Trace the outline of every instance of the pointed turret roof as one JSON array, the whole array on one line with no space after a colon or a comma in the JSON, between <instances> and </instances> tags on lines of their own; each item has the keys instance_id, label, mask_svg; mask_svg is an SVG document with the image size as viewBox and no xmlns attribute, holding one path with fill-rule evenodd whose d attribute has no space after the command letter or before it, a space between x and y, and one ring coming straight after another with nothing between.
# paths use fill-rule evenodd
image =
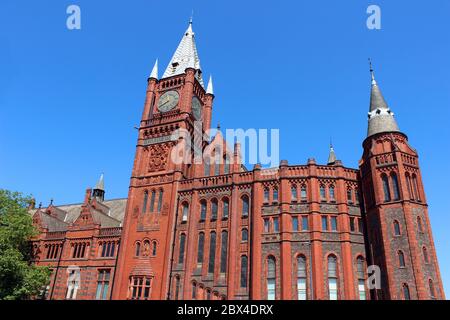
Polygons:
<instances>
[{"instance_id":1,"label":"pointed turret roof","mask_svg":"<svg viewBox=\"0 0 450 320\"><path fill-rule=\"evenodd\" d=\"M104 174L102 173L94 189L101 190L105 191L104 190Z\"/></svg>"},{"instance_id":2,"label":"pointed turret roof","mask_svg":"<svg viewBox=\"0 0 450 320\"><path fill-rule=\"evenodd\" d=\"M213 87L212 76L210 75L207 87L206 93L209 94L214 94L213 89Z\"/></svg>"},{"instance_id":3,"label":"pointed turret roof","mask_svg":"<svg viewBox=\"0 0 450 320\"><path fill-rule=\"evenodd\" d=\"M156 60L151 73L149 78L159 79L158 78L158 59L156 59Z\"/></svg>"},{"instance_id":4,"label":"pointed turret roof","mask_svg":"<svg viewBox=\"0 0 450 320\"><path fill-rule=\"evenodd\" d=\"M387 104L375 79L374 72L370 61L371 84L371 88L370 105L368 116L368 128L367 135L368 137L378 133L385 132L399 132L399 129L393 113L390 109Z\"/></svg>"},{"instance_id":5,"label":"pointed turret roof","mask_svg":"<svg viewBox=\"0 0 450 320\"><path fill-rule=\"evenodd\" d=\"M337 159L336 160L336 155L332 144L330 142L330 147L328 160L327 164L330 165L335 164L335 163Z\"/></svg>"},{"instance_id":6,"label":"pointed turret roof","mask_svg":"<svg viewBox=\"0 0 450 320\"><path fill-rule=\"evenodd\" d=\"M192 18L189 22L188 27L183 36L176 50L163 75L162 78L170 77L176 75L183 74L187 68L192 68L196 70L196 77L202 86L204 86L203 81L201 74L200 60L198 55L196 46L195 41L195 35L192 29Z\"/></svg>"}]
</instances>

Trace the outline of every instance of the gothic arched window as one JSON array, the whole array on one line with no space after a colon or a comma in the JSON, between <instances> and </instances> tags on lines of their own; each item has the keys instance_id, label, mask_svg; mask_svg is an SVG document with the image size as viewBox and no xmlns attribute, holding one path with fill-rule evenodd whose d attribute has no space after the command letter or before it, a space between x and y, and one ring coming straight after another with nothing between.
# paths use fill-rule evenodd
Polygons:
<instances>
[{"instance_id":1,"label":"gothic arched window","mask_svg":"<svg viewBox=\"0 0 450 320\"><path fill-rule=\"evenodd\" d=\"M410 294L409 288L407 284L405 282L402 286L404 300L409 300L411 299Z\"/></svg>"},{"instance_id":2,"label":"gothic arched window","mask_svg":"<svg viewBox=\"0 0 450 320\"><path fill-rule=\"evenodd\" d=\"M424 245L422 249L424 261L425 263L429 263L429 259L427 250L425 246Z\"/></svg>"},{"instance_id":3,"label":"gothic arched window","mask_svg":"<svg viewBox=\"0 0 450 320\"><path fill-rule=\"evenodd\" d=\"M328 258L328 286L329 300L338 300L338 286L337 279L338 281L337 266L337 258L333 255L329 255Z\"/></svg>"},{"instance_id":4,"label":"gothic arched window","mask_svg":"<svg viewBox=\"0 0 450 320\"><path fill-rule=\"evenodd\" d=\"M405 267L405 260L404 253L402 251L398 251L399 266L401 267Z\"/></svg>"},{"instance_id":5,"label":"gothic arched window","mask_svg":"<svg viewBox=\"0 0 450 320\"><path fill-rule=\"evenodd\" d=\"M400 192L399 188L398 179L396 173L392 172L391 174L391 178L394 195L393 193L393 200L395 201L400 199Z\"/></svg>"},{"instance_id":6,"label":"gothic arched window","mask_svg":"<svg viewBox=\"0 0 450 320\"><path fill-rule=\"evenodd\" d=\"M247 242L248 240L248 230L245 228L243 228L241 234L241 241L243 242Z\"/></svg>"},{"instance_id":7,"label":"gothic arched window","mask_svg":"<svg viewBox=\"0 0 450 320\"><path fill-rule=\"evenodd\" d=\"M242 203L242 215L243 217L247 217L249 214L249 199L247 195L245 195L241 197Z\"/></svg>"},{"instance_id":8,"label":"gothic arched window","mask_svg":"<svg viewBox=\"0 0 450 320\"><path fill-rule=\"evenodd\" d=\"M307 300L307 290L306 277L307 279L306 270L306 259L303 255L299 255L297 258L297 299L300 300Z\"/></svg>"},{"instance_id":9,"label":"gothic arched window","mask_svg":"<svg viewBox=\"0 0 450 320\"><path fill-rule=\"evenodd\" d=\"M383 187L384 197L384 201L387 202L391 201L391 196L390 191L389 182L388 178L386 174L384 174L381 176Z\"/></svg>"},{"instance_id":10,"label":"gothic arched window","mask_svg":"<svg viewBox=\"0 0 450 320\"><path fill-rule=\"evenodd\" d=\"M186 222L188 219L188 217L189 207L187 203L183 203L182 208L182 222Z\"/></svg>"},{"instance_id":11,"label":"gothic arched window","mask_svg":"<svg viewBox=\"0 0 450 320\"><path fill-rule=\"evenodd\" d=\"M216 240L216 234L213 230L210 235L210 245L209 256L208 273L214 273L215 263L215 258Z\"/></svg>"},{"instance_id":12,"label":"gothic arched window","mask_svg":"<svg viewBox=\"0 0 450 320\"><path fill-rule=\"evenodd\" d=\"M211 220L215 220L217 219L218 209L218 203L216 199L212 199L214 200L211 200Z\"/></svg>"},{"instance_id":13,"label":"gothic arched window","mask_svg":"<svg viewBox=\"0 0 450 320\"><path fill-rule=\"evenodd\" d=\"M395 219L393 223L394 231L394 235L396 236L400 236L401 234L400 225L398 221L396 220Z\"/></svg>"},{"instance_id":14,"label":"gothic arched window","mask_svg":"<svg viewBox=\"0 0 450 320\"><path fill-rule=\"evenodd\" d=\"M365 281L364 262L365 262L363 257L361 256L360 255L357 259L357 271L358 283L358 287L359 299L362 300L366 300Z\"/></svg>"},{"instance_id":15,"label":"gothic arched window","mask_svg":"<svg viewBox=\"0 0 450 320\"><path fill-rule=\"evenodd\" d=\"M138 256L136 257L140 256L140 250L141 244L140 242L136 242L135 247L135 256Z\"/></svg>"},{"instance_id":16,"label":"gothic arched window","mask_svg":"<svg viewBox=\"0 0 450 320\"><path fill-rule=\"evenodd\" d=\"M202 232L200 232L198 238L197 259L197 263L199 264L203 263L204 250L204 246L205 234Z\"/></svg>"},{"instance_id":17,"label":"gothic arched window","mask_svg":"<svg viewBox=\"0 0 450 320\"><path fill-rule=\"evenodd\" d=\"M229 215L229 202L227 198L226 198L222 200L222 219L227 219Z\"/></svg>"},{"instance_id":18,"label":"gothic arched window","mask_svg":"<svg viewBox=\"0 0 450 320\"><path fill-rule=\"evenodd\" d=\"M420 216L417 216L417 225L418 231L422 233L423 232L424 232L422 221L422 220Z\"/></svg>"},{"instance_id":19,"label":"gothic arched window","mask_svg":"<svg viewBox=\"0 0 450 320\"><path fill-rule=\"evenodd\" d=\"M144 193L143 204L142 208L142 212L145 213L147 208L148 195L148 191L145 191Z\"/></svg>"},{"instance_id":20,"label":"gothic arched window","mask_svg":"<svg viewBox=\"0 0 450 320\"><path fill-rule=\"evenodd\" d=\"M297 187L296 185L292 185L291 188L291 200L294 201L297 199Z\"/></svg>"},{"instance_id":21,"label":"gothic arched window","mask_svg":"<svg viewBox=\"0 0 450 320\"><path fill-rule=\"evenodd\" d=\"M413 174L412 177L412 182L414 190L415 198L415 200L420 201L420 195L418 185L417 178L416 174Z\"/></svg>"},{"instance_id":22,"label":"gothic arched window","mask_svg":"<svg viewBox=\"0 0 450 320\"><path fill-rule=\"evenodd\" d=\"M267 300L275 300L276 298L276 261L274 257L270 255L267 259Z\"/></svg>"},{"instance_id":23,"label":"gothic arched window","mask_svg":"<svg viewBox=\"0 0 450 320\"><path fill-rule=\"evenodd\" d=\"M332 185L330 186L329 187L329 193L330 201L335 201L335 189L333 185Z\"/></svg>"},{"instance_id":24,"label":"gothic arched window","mask_svg":"<svg viewBox=\"0 0 450 320\"><path fill-rule=\"evenodd\" d=\"M156 194L155 190L152 190L151 198L150 207L150 212L153 212L154 211L155 199L155 194Z\"/></svg>"},{"instance_id":25,"label":"gothic arched window","mask_svg":"<svg viewBox=\"0 0 450 320\"><path fill-rule=\"evenodd\" d=\"M225 273L226 272L227 262L228 241L228 232L226 231L222 231L221 236L221 252L220 271L221 273Z\"/></svg>"},{"instance_id":26,"label":"gothic arched window","mask_svg":"<svg viewBox=\"0 0 450 320\"><path fill-rule=\"evenodd\" d=\"M430 278L429 280L429 286L430 296L433 300L435 297L435 291L433 282Z\"/></svg>"},{"instance_id":27,"label":"gothic arched window","mask_svg":"<svg viewBox=\"0 0 450 320\"><path fill-rule=\"evenodd\" d=\"M205 221L206 219L207 204L205 200L202 200L201 202L201 206L200 219L201 221Z\"/></svg>"},{"instance_id":28,"label":"gothic arched window","mask_svg":"<svg viewBox=\"0 0 450 320\"><path fill-rule=\"evenodd\" d=\"M178 263L181 264L184 262L185 245L186 237L186 236L183 232L180 236L179 245L179 256Z\"/></svg>"},{"instance_id":29,"label":"gothic arched window","mask_svg":"<svg viewBox=\"0 0 450 320\"><path fill-rule=\"evenodd\" d=\"M161 189L159 193L159 197L158 201L157 212L161 212L162 207L163 195L163 190Z\"/></svg>"},{"instance_id":30,"label":"gothic arched window","mask_svg":"<svg viewBox=\"0 0 450 320\"><path fill-rule=\"evenodd\" d=\"M243 288L247 288L247 283L248 283L247 279L248 275L248 259L246 255L242 255L244 256L241 256L241 266L240 283L240 287Z\"/></svg>"}]
</instances>

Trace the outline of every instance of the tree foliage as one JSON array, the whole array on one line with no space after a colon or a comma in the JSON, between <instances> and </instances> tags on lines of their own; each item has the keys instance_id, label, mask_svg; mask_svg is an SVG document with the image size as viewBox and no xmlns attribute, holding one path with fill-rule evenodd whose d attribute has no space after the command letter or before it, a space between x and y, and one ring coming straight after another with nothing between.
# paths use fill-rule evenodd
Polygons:
<instances>
[{"instance_id":1,"label":"tree foliage","mask_svg":"<svg viewBox=\"0 0 450 320\"><path fill-rule=\"evenodd\" d=\"M32 223L32 218L27 209L31 199L22 195L21 193L0 189L0 300L28 299L38 294L42 289L49 282L50 272L47 267L39 267L31 264L31 247L29 241L31 237L38 233Z\"/></svg>"}]
</instances>

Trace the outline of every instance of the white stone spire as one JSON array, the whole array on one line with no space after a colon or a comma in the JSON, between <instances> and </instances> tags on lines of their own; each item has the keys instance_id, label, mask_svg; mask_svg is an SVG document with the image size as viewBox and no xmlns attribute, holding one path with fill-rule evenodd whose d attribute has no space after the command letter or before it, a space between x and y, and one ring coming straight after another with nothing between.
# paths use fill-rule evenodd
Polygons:
<instances>
[{"instance_id":1,"label":"white stone spire","mask_svg":"<svg viewBox=\"0 0 450 320\"><path fill-rule=\"evenodd\" d=\"M156 60L151 73L150 76L150 78L158 79L158 59L156 59Z\"/></svg>"},{"instance_id":2,"label":"white stone spire","mask_svg":"<svg viewBox=\"0 0 450 320\"><path fill-rule=\"evenodd\" d=\"M206 93L209 94L214 94L213 89L213 87L212 76L210 75L207 87Z\"/></svg>"},{"instance_id":3,"label":"white stone spire","mask_svg":"<svg viewBox=\"0 0 450 320\"><path fill-rule=\"evenodd\" d=\"M200 60L198 55L196 46L195 41L195 35L192 29L192 18L189 23L188 27L183 36L176 50L163 75L162 78L170 77L176 75L183 74L187 68L192 68L196 70L195 76L202 86L204 86L201 74Z\"/></svg>"}]
</instances>

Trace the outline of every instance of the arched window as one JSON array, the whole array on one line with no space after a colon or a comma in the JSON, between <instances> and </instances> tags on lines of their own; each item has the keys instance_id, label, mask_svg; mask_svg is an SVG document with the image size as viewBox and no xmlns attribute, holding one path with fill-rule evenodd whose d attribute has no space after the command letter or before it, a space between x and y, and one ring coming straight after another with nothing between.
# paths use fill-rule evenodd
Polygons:
<instances>
[{"instance_id":1,"label":"arched window","mask_svg":"<svg viewBox=\"0 0 450 320\"><path fill-rule=\"evenodd\" d=\"M156 194L155 190L152 190L151 197L150 208L150 212L153 212L154 211L155 199L155 194Z\"/></svg>"},{"instance_id":2,"label":"arched window","mask_svg":"<svg viewBox=\"0 0 450 320\"><path fill-rule=\"evenodd\" d=\"M296 185L292 185L291 188L291 200L294 201L297 199L297 189Z\"/></svg>"},{"instance_id":3,"label":"arched window","mask_svg":"<svg viewBox=\"0 0 450 320\"><path fill-rule=\"evenodd\" d=\"M404 300L409 300L411 299L410 294L409 288L407 284L405 283L402 285L403 295Z\"/></svg>"},{"instance_id":4,"label":"arched window","mask_svg":"<svg viewBox=\"0 0 450 320\"><path fill-rule=\"evenodd\" d=\"M333 185L332 185L330 186L329 187L329 193L330 201L335 201L335 189Z\"/></svg>"},{"instance_id":5,"label":"arched window","mask_svg":"<svg viewBox=\"0 0 450 320\"><path fill-rule=\"evenodd\" d=\"M269 190L268 188L264 188L264 202L267 202L265 203L269 202Z\"/></svg>"},{"instance_id":6,"label":"arched window","mask_svg":"<svg viewBox=\"0 0 450 320\"><path fill-rule=\"evenodd\" d=\"M273 190L273 199L271 199L275 202L279 201L278 200L278 188L274 187Z\"/></svg>"},{"instance_id":7,"label":"arched window","mask_svg":"<svg viewBox=\"0 0 450 320\"><path fill-rule=\"evenodd\" d=\"M156 256L157 250L157 245L156 241L153 241L152 246L152 256Z\"/></svg>"},{"instance_id":8,"label":"arched window","mask_svg":"<svg viewBox=\"0 0 450 320\"><path fill-rule=\"evenodd\" d=\"M135 256L138 256L136 257L140 256L140 252L141 244L140 242L136 242L135 247Z\"/></svg>"},{"instance_id":9,"label":"arched window","mask_svg":"<svg viewBox=\"0 0 450 320\"><path fill-rule=\"evenodd\" d=\"M422 220L420 216L417 216L417 225L418 231L422 233L423 232L424 232L422 221Z\"/></svg>"},{"instance_id":10,"label":"arched window","mask_svg":"<svg viewBox=\"0 0 450 320\"><path fill-rule=\"evenodd\" d=\"M163 190L161 189L159 193L159 197L158 201L157 212L161 212L162 206L163 194Z\"/></svg>"},{"instance_id":11,"label":"arched window","mask_svg":"<svg viewBox=\"0 0 450 320\"><path fill-rule=\"evenodd\" d=\"M142 212L145 213L147 209L148 193L148 191L145 191L144 193L143 204L142 208Z\"/></svg>"},{"instance_id":12,"label":"arched window","mask_svg":"<svg viewBox=\"0 0 450 320\"><path fill-rule=\"evenodd\" d=\"M307 279L306 270L306 259L303 255L299 255L297 258L297 299L300 300L307 300L307 296L306 277Z\"/></svg>"},{"instance_id":13,"label":"arched window","mask_svg":"<svg viewBox=\"0 0 450 320\"><path fill-rule=\"evenodd\" d=\"M429 285L430 297L433 299L435 299L436 295L435 296L435 291L433 282L430 278L429 280Z\"/></svg>"},{"instance_id":14,"label":"arched window","mask_svg":"<svg viewBox=\"0 0 450 320\"><path fill-rule=\"evenodd\" d=\"M364 262L365 262L363 257L360 255L357 259L357 269L358 287L359 299L362 300L366 300L365 281Z\"/></svg>"},{"instance_id":15,"label":"arched window","mask_svg":"<svg viewBox=\"0 0 450 320\"><path fill-rule=\"evenodd\" d=\"M192 299L196 299L197 295L197 287L196 282L193 282L192 285Z\"/></svg>"},{"instance_id":16,"label":"arched window","mask_svg":"<svg viewBox=\"0 0 450 320\"><path fill-rule=\"evenodd\" d=\"M240 283L240 287L243 288L247 288L247 283L248 283L247 279L248 275L248 260L247 256L243 255L242 257L241 255L241 266Z\"/></svg>"},{"instance_id":17,"label":"arched window","mask_svg":"<svg viewBox=\"0 0 450 320\"><path fill-rule=\"evenodd\" d=\"M391 201L390 189L389 184L388 178L386 174L384 174L381 176L382 180L384 195L384 201L387 202Z\"/></svg>"},{"instance_id":18,"label":"arched window","mask_svg":"<svg viewBox=\"0 0 450 320\"><path fill-rule=\"evenodd\" d=\"M326 192L325 187L324 185L320 185L320 199L321 201L325 201L326 199Z\"/></svg>"},{"instance_id":19,"label":"arched window","mask_svg":"<svg viewBox=\"0 0 450 320\"><path fill-rule=\"evenodd\" d=\"M420 201L420 195L418 185L417 178L416 174L413 174L412 177L412 182L414 190L415 198L418 201Z\"/></svg>"},{"instance_id":20,"label":"arched window","mask_svg":"<svg viewBox=\"0 0 450 320\"><path fill-rule=\"evenodd\" d=\"M398 251L399 267L405 267L405 260L404 253L402 251Z\"/></svg>"},{"instance_id":21,"label":"arched window","mask_svg":"<svg viewBox=\"0 0 450 320\"><path fill-rule=\"evenodd\" d=\"M412 200L415 198L413 194L412 186L411 182L411 178L409 174L410 173L405 173L405 175L407 186L408 191L409 199L413 199Z\"/></svg>"},{"instance_id":22,"label":"arched window","mask_svg":"<svg viewBox=\"0 0 450 320\"><path fill-rule=\"evenodd\" d=\"M241 198L242 202L242 215L243 217L247 217L249 214L249 199L247 195L245 195Z\"/></svg>"},{"instance_id":23,"label":"arched window","mask_svg":"<svg viewBox=\"0 0 450 320\"><path fill-rule=\"evenodd\" d=\"M328 286L329 300L338 300L338 286L337 279L338 281L337 270L337 258L333 255L329 255L328 258Z\"/></svg>"},{"instance_id":24,"label":"arched window","mask_svg":"<svg viewBox=\"0 0 450 320\"><path fill-rule=\"evenodd\" d=\"M211 220L217 220L218 208L218 203L216 199L213 199L211 202Z\"/></svg>"},{"instance_id":25,"label":"arched window","mask_svg":"<svg viewBox=\"0 0 450 320\"><path fill-rule=\"evenodd\" d=\"M201 221L205 221L206 220L207 204L205 200L202 200L201 203L201 208L200 219Z\"/></svg>"},{"instance_id":26,"label":"arched window","mask_svg":"<svg viewBox=\"0 0 450 320\"><path fill-rule=\"evenodd\" d=\"M270 300L275 300L276 298L276 261L274 257L270 255L267 259L267 299Z\"/></svg>"},{"instance_id":27,"label":"arched window","mask_svg":"<svg viewBox=\"0 0 450 320\"><path fill-rule=\"evenodd\" d=\"M401 234L400 225L398 221L396 220L395 219L393 223L394 231L394 235L396 236L400 236Z\"/></svg>"},{"instance_id":28,"label":"arched window","mask_svg":"<svg viewBox=\"0 0 450 320\"><path fill-rule=\"evenodd\" d=\"M424 262L427 263L429 263L429 259L426 247L424 245L422 248Z\"/></svg>"},{"instance_id":29,"label":"arched window","mask_svg":"<svg viewBox=\"0 0 450 320\"><path fill-rule=\"evenodd\" d=\"M200 232L198 238L198 245L197 262L198 264L202 264L203 263L204 249L204 241L205 236L203 232Z\"/></svg>"},{"instance_id":30,"label":"arched window","mask_svg":"<svg viewBox=\"0 0 450 320\"><path fill-rule=\"evenodd\" d=\"M206 289L206 300L211 300L211 289Z\"/></svg>"},{"instance_id":31,"label":"arched window","mask_svg":"<svg viewBox=\"0 0 450 320\"><path fill-rule=\"evenodd\" d=\"M306 185L302 185L301 188L301 198L302 200L306 200L307 198L307 190Z\"/></svg>"},{"instance_id":32,"label":"arched window","mask_svg":"<svg viewBox=\"0 0 450 320\"><path fill-rule=\"evenodd\" d=\"M227 219L229 215L229 203L228 199L224 198L226 199L223 199L222 203L223 207L222 214L222 219Z\"/></svg>"},{"instance_id":33,"label":"arched window","mask_svg":"<svg viewBox=\"0 0 450 320\"><path fill-rule=\"evenodd\" d=\"M189 207L187 203L183 203L182 208L182 222L186 222L188 219L188 217Z\"/></svg>"},{"instance_id":34,"label":"arched window","mask_svg":"<svg viewBox=\"0 0 450 320\"><path fill-rule=\"evenodd\" d=\"M226 231L222 231L221 236L221 254L220 269L220 273L224 273L226 272L227 262L228 241L228 232Z\"/></svg>"},{"instance_id":35,"label":"arched window","mask_svg":"<svg viewBox=\"0 0 450 320\"><path fill-rule=\"evenodd\" d=\"M241 241L243 242L247 242L248 240L248 230L245 228L243 228L241 234Z\"/></svg>"},{"instance_id":36,"label":"arched window","mask_svg":"<svg viewBox=\"0 0 450 320\"><path fill-rule=\"evenodd\" d=\"M215 262L215 258L216 240L216 234L213 230L210 235L210 245L209 256L208 273L214 273Z\"/></svg>"},{"instance_id":37,"label":"arched window","mask_svg":"<svg viewBox=\"0 0 450 320\"><path fill-rule=\"evenodd\" d=\"M393 190L393 200L395 201L400 199L400 192L399 188L398 179L396 173L392 172L391 174L391 178Z\"/></svg>"},{"instance_id":38,"label":"arched window","mask_svg":"<svg viewBox=\"0 0 450 320\"><path fill-rule=\"evenodd\" d=\"M184 262L185 245L186 237L186 236L183 232L180 236L179 247L179 256L178 263L181 264Z\"/></svg>"}]
</instances>

